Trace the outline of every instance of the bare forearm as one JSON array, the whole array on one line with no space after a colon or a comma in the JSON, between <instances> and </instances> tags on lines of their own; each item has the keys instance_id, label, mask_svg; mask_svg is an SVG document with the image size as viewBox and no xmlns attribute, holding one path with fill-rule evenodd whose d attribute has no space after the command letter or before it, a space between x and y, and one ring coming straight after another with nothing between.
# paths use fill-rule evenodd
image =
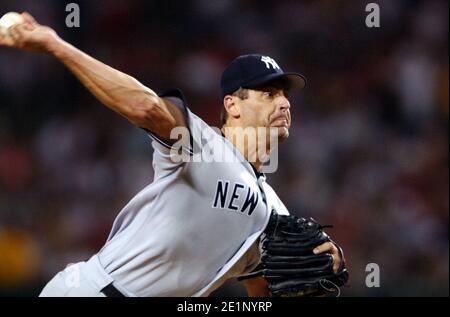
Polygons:
<instances>
[{"instance_id":1,"label":"bare forearm","mask_svg":"<svg viewBox=\"0 0 450 317\"><path fill-rule=\"evenodd\" d=\"M49 53L65 65L82 83L101 103L131 120L134 117L138 117L140 111L145 112L149 103L155 102L158 98L156 94L150 89L144 86L132 77L109 66L93 58L61 39L56 39L49 47Z\"/></svg>"},{"instance_id":2,"label":"bare forearm","mask_svg":"<svg viewBox=\"0 0 450 317\"><path fill-rule=\"evenodd\" d=\"M161 99L150 89L140 83L132 77L110 67L91 57L59 38L55 31L49 27L40 24L29 14L25 12L21 14L23 21L10 27L7 34L0 34L0 45L27 51L42 52L50 54L66 66L101 103L123 116L135 125L146 129L164 138L169 139L172 128L186 125L183 112L169 101Z\"/></svg>"}]
</instances>

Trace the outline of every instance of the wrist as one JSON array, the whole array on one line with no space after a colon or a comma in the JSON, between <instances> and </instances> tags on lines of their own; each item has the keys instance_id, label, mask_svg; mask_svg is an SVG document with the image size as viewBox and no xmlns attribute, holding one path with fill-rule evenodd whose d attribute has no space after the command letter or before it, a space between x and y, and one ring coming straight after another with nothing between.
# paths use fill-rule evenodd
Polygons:
<instances>
[{"instance_id":1,"label":"wrist","mask_svg":"<svg viewBox=\"0 0 450 317\"><path fill-rule=\"evenodd\" d=\"M46 52L52 56L57 58L61 56L64 46L65 42L57 35L55 34L50 37L45 46L46 48Z\"/></svg>"}]
</instances>

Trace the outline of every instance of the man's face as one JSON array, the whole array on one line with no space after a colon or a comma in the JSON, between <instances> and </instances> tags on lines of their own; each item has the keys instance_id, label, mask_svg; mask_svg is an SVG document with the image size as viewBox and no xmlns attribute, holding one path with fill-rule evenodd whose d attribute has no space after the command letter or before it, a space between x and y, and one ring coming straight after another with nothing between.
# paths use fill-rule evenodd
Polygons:
<instances>
[{"instance_id":1,"label":"man's face","mask_svg":"<svg viewBox=\"0 0 450 317\"><path fill-rule=\"evenodd\" d=\"M289 129L291 125L290 105L287 93L280 85L271 84L248 90L248 98L239 101L238 105L242 123L244 127L262 127L269 128L273 127L278 129L278 138L280 143L289 137Z\"/></svg>"}]
</instances>

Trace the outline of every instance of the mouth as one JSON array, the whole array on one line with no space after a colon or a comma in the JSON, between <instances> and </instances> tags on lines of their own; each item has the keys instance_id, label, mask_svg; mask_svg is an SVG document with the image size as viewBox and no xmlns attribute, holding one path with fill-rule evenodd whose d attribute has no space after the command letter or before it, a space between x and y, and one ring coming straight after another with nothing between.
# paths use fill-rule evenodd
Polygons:
<instances>
[{"instance_id":1,"label":"mouth","mask_svg":"<svg viewBox=\"0 0 450 317\"><path fill-rule=\"evenodd\" d=\"M276 127L289 127L289 121L287 117L283 115L284 116L279 116L273 119L271 123L271 126Z\"/></svg>"}]
</instances>

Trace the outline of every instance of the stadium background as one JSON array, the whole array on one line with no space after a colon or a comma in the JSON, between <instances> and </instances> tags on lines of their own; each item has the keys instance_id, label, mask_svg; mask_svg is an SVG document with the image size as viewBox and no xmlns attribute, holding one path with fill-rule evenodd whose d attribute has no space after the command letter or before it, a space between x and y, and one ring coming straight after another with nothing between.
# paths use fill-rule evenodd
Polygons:
<instances>
[{"instance_id":1,"label":"stadium background","mask_svg":"<svg viewBox=\"0 0 450 317\"><path fill-rule=\"evenodd\" d=\"M307 90L292 99L293 125L291 137L280 150L280 171L269 176L269 180L293 214L314 217L321 222L336 225L331 233L346 251L351 276L350 287L344 290L344 296L448 296L448 121L449 99L448 1L374 1L381 6L381 27L370 29L365 26L365 6L369 1L237 1L227 0L151 1L77 1L81 9L81 28L68 29L65 25L65 5L70 1L30 0L0 0L0 13L28 10L42 23L54 27L61 37L100 60L133 76L157 91L177 86L184 90L192 110L213 126L218 124L220 104L218 83L221 71L232 58L243 53L263 52L276 58L285 70L294 70L304 73L310 81ZM152 180L152 149L145 134L99 104L60 64L48 57L0 48L0 296L35 296L54 274L70 262L85 260L102 246L117 213L131 197ZM367 288L365 284L367 263L377 263L381 270L381 288ZM246 294L237 282L231 281L214 294L223 296Z\"/></svg>"}]
</instances>

